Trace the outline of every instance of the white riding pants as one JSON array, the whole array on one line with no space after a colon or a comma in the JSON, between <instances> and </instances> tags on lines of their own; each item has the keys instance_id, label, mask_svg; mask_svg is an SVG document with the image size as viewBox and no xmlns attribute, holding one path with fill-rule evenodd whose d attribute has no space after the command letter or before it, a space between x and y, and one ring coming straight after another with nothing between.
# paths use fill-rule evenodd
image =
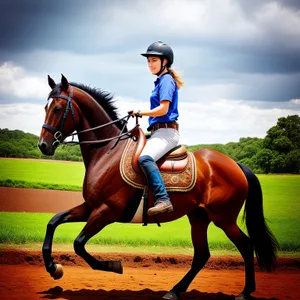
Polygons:
<instances>
[{"instance_id":1,"label":"white riding pants","mask_svg":"<svg viewBox=\"0 0 300 300\"><path fill-rule=\"evenodd\" d=\"M173 148L177 146L179 142L180 136L179 132L175 129L171 128L160 128L152 133L151 137L147 140L146 144L140 156L148 155L153 158L154 161L160 160L159 159Z\"/></svg>"}]
</instances>

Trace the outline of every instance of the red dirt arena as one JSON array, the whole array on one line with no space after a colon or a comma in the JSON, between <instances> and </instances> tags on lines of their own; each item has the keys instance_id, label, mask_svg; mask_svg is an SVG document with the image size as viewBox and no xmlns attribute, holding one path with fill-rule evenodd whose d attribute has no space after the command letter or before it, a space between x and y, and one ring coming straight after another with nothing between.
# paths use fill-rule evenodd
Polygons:
<instances>
[{"instance_id":1,"label":"red dirt arena","mask_svg":"<svg viewBox=\"0 0 300 300\"><path fill-rule=\"evenodd\" d=\"M103 259L119 259L123 261L124 271L123 275L92 270L84 261L73 252L64 252L58 251L55 245L53 253L56 262L64 265L64 275L61 280L54 281L44 268L41 251L22 249L0 249L0 300L9 299L105 299L119 299L127 300L131 299L158 300L184 276L190 267L192 257L185 255L148 255L135 253L131 254L113 253L99 253L94 256ZM244 273L242 260L240 256L235 256L219 257L211 257L207 265L194 280L186 293L182 294L181 299L186 300L196 299L207 300L231 300L242 291L244 283ZM56 213L81 203L81 193L25 189L2 188L0 190L0 211L49 212ZM300 258L279 258L278 270L274 273L262 273L257 268L256 275L257 292L253 293L254 299L268 300L275 299L285 300L292 299L300 299Z\"/></svg>"}]
</instances>

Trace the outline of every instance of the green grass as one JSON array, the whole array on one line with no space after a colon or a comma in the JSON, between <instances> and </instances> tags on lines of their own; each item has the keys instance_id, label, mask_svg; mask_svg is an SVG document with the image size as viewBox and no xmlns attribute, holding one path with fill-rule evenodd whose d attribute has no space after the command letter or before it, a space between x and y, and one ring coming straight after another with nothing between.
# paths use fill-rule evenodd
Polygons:
<instances>
[{"instance_id":1,"label":"green grass","mask_svg":"<svg viewBox=\"0 0 300 300\"><path fill-rule=\"evenodd\" d=\"M41 184L39 183L47 184L66 185L75 186L79 188L82 186L85 169L83 163L69 163L58 161L22 160L0 159L0 180L3 181L9 179L13 181L25 181L30 183Z\"/></svg>"},{"instance_id":2,"label":"green grass","mask_svg":"<svg viewBox=\"0 0 300 300\"><path fill-rule=\"evenodd\" d=\"M189 224L187 218L184 217L173 222L162 224L161 229L157 225L151 224L145 227L140 224L129 224L115 223L106 227L97 235L90 240L90 244L119 245L127 245L137 247L144 246L191 247L190 232ZM54 214L38 213L14 213L0 212L0 243L17 243L15 244L42 242L44 238L47 223ZM72 243L83 227L85 223L72 223L60 225L55 232L55 242L60 243ZM212 244L221 249L231 249L220 238L222 232L212 227L212 233L210 237Z\"/></svg>"},{"instance_id":3,"label":"green grass","mask_svg":"<svg viewBox=\"0 0 300 300\"><path fill-rule=\"evenodd\" d=\"M282 248L287 251L292 251L293 249L300 252L300 230L299 232L300 224L300 175L258 175L262 187L264 198L264 208L265 216L272 230L279 241Z\"/></svg>"},{"instance_id":4,"label":"green grass","mask_svg":"<svg viewBox=\"0 0 300 300\"><path fill-rule=\"evenodd\" d=\"M89 241L89 244L104 245L112 245L138 247L152 246L161 247L188 248L192 247L190 236L190 227L187 218L184 217L180 219L169 223L163 223L161 228L153 224L144 227L140 224L129 224L115 223L106 227L99 233ZM0 212L0 243L4 244L11 243L17 244L32 243L39 243L43 242L47 224L54 214L36 213L16 213ZM298 220L288 221L286 220L282 222L270 223L270 227L280 242L282 251L300 251L300 247L297 230L299 224ZM208 236L210 248L214 250L227 250L231 251L236 250L234 246L225 235L222 230L211 224L209 228ZM72 243L83 227L85 223L72 223L60 225L55 232L54 242L59 243ZM240 227L245 231L245 227L239 219Z\"/></svg>"},{"instance_id":5,"label":"green grass","mask_svg":"<svg viewBox=\"0 0 300 300\"><path fill-rule=\"evenodd\" d=\"M277 238L283 251L300 251L300 206L299 197L300 175L258 175L264 193L264 208L265 216L271 229ZM14 160L0 159L0 183L13 184L20 186L41 188L66 189L80 190L84 173L84 167L82 163L68 163L48 161ZM159 228L155 225L142 226L138 224L124 224L116 223L107 227L93 238L89 243L99 245L112 245L136 247L169 247L191 249L190 228L186 217L176 221L164 224ZM0 213L0 243L39 243L43 241L47 223L53 215L49 214L19 213ZM57 243L72 243L84 225L83 223L74 223L59 226L56 232L54 240ZM222 231L211 224L208 233L210 247L215 250L231 250L235 248ZM244 224L240 227L245 231Z\"/></svg>"},{"instance_id":6,"label":"green grass","mask_svg":"<svg viewBox=\"0 0 300 300\"><path fill-rule=\"evenodd\" d=\"M5 180L0 180L0 186L6 187L19 188L25 188L44 189L54 190L73 191L81 191L83 187L79 186L69 185L59 184L55 184L39 182L30 182L22 180L15 180L7 179Z\"/></svg>"},{"instance_id":7,"label":"green grass","mask_svg":"<svg viewBox=\"0 0 300 300\"><path fill-rule=\"evenodd\" d=\"M300 175L286 175L257 175L260 181L262 187L264 198L264 208L268 217L272 218L283 217L290 217L294 216L300 219Z\"/></svg>"}]
</instances>

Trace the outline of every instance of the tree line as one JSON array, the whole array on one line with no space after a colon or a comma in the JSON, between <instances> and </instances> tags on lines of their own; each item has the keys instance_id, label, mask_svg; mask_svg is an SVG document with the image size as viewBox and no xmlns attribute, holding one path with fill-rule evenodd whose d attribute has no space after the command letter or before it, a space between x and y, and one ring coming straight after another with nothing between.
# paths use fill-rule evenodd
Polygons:
<instances>
[{"instance_id":1,"label":"tree line","mask_svg":"<svg viewBox=\"0 0 300 300\"><path fill-rule=\"evenodd\" d=\"M245 164L256 173L285 173L300 174L300 117L296 114L291 116L279 118L276 125L272 127L267 131L267 135L263 139L259 138L245 137L240 138L238 142L230 142L226 144L202 144L187 146L187 151L194 151L203 148L215 149L227 155L236 161ZM58 148L52 157L42 155L37 146L39 137L35 135L18 130L0 129L0 157L28 158L61 160L78 161L82 161L81 153L79 146L69 146L63 145Z\"/></svg>"},{"instance_id":2,"label":"tree line","mask_svg":"<svg viewBox=\"0 0 300 300\"><path fill-rule=\"evenodd\" d=\"M35 135L30 133L26 133L20 130L0 129L0 157L17 158L24 158L47 159L57 160L78 161L82 161L81 153L79 146L71 146L61 145L55 152L54 156L46 156L41 153L38 147L38 143L39 137Z\"/></svg>"}]
</instances>

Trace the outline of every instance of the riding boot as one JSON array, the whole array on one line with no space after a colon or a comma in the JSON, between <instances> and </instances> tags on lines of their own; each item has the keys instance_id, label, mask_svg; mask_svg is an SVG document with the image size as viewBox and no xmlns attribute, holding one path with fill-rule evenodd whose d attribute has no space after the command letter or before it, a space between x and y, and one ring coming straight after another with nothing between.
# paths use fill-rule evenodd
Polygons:
<instances>
[{"instance_id":1,"label":"riding boot","mask_svg":"<svg viewBox=\"0 0 300 300\"><path fill-rule=\"evenodd\" d=\"M148 210L148 215L154 215L173 211L173 207L167 192L162 178L156 163L151 156L145 155L138 159L139 164L147 179L148 183L152 189L154 196L156 200L153 207Z\"/></svg>"}]
</instances>

